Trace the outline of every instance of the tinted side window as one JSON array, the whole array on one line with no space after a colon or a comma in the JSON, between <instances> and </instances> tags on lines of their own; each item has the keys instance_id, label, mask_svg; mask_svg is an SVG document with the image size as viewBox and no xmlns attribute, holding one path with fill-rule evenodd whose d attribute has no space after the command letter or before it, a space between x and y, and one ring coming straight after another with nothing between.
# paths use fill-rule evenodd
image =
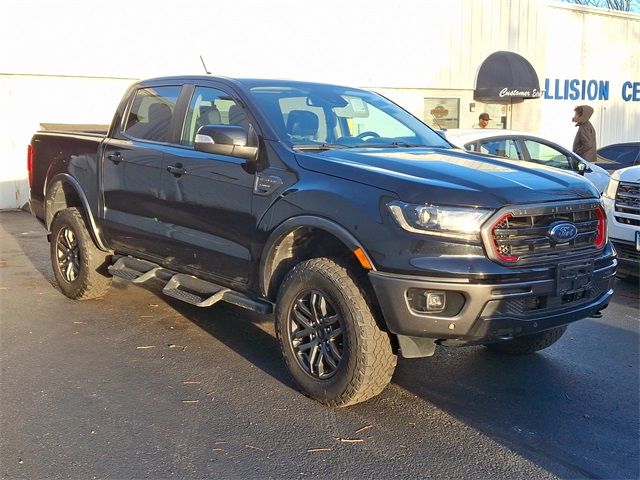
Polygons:
<instances>
[{"instance_id":1,"label":"tinted side window","mask_svg":"<svg viewBox=\"0 0 640 480\"><path fill-rule=\"evenodd\" d=\"M138 90L130 109L124 131L129 136L140 139L162 142L169 142L169 129L173 112L180 92L180 86L166 86L168 87L144 88Z\"/></svg>"},{"instance_id":2,"label":"tinted side window","mask_svg":"<svg viewBox=\"0 0 640 480\"><path fill-rule=\"evenodd\" d=\"M515 160L521 160L522 156L515 140L511 139L499 139L495 140L484 140L480 141L480 152L490 154Z\"/></svg>"},{"instance_id":3,"label":"tinted side window","mask_svg":"<svg viewBox=\"0 0 640 480\"><path fill-rule=\"evenodd\" d=\"M640 147L632 146L613 146L601 148L598 154L602 157L609 160L615 161L625 166L629 166L637 164L640 156Z\"/></svg>"},{"instance_id":4,"label":"tinted side window","mask_svg":"<svg viewBox=\"0 0 640 480\"><path fill-rule=\"evenodd\" d=\"M529 154L531 161L553 167L567 169L572 169L569 158L565 154L550 146L527 138L524 142Z\"/></svg>"},{"instance_id":5,"label":"tinted side window","mask_svg":"<svg viewBox=\"0 0 640 480\"><path fill-rule=\"evenodd\" d=\"M181 145L194 145L195 135L200 128L205 125L236 125L241 126L248 130L249 123L243 109L235 102L231 96L220 90L206 87L196 87L192 96L187 113L181 137Z\"/></svg>"}]
</instances>

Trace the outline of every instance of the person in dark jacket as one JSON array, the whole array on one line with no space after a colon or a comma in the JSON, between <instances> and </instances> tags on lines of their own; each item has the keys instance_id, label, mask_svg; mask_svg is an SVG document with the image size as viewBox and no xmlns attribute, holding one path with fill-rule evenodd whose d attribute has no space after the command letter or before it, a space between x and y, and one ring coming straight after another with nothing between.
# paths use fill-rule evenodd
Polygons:
<instances>
[{"instance_id":1,"label":"person in dark jacket","mask_svg":"<svg viewBox=\"0 0 640 480\"><path fill-rule=\"evenodd\" d=\"M575 114L572 120L578 128L573 144L573 152L579 155L586 160L590 162L596 162L597 157L596 148L596 135L594 127L589 120L594 112L593 108L587 105L582 105L574 109Z\"/></svg>"}]
</instances>

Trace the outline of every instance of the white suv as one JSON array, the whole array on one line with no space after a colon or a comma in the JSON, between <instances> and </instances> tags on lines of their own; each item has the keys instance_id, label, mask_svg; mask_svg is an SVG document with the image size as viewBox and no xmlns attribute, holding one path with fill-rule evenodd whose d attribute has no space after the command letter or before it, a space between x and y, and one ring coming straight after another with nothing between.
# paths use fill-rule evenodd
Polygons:
<instances>
[{"instance_id":1,"label":"white suv","mask_svg":"<svg viewBox=\"0 0 640 480\"><path fill-rule=\"evenodd\" d=\"M607 213L609 238L617 250L618 258L618 272L623 275L640 276L640 166L633 166L615 171L611 176L609 183L603 194L603 199Z\"/></svg>"}]
</instances>

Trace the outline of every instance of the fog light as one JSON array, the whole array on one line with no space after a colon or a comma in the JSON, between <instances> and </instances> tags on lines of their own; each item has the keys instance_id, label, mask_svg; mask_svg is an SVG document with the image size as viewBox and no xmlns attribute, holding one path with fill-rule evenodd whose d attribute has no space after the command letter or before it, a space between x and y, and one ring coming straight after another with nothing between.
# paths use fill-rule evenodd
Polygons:
<instances>
[{"instance_id":1,"label":"fog light","mask_svg":"<svg viewBox=\"0 0 640 480\"><path fill-rule=\"evenodd\" d=\"M459 314L462 310L465 304L465 297L460 291L447 291L418 288L409 288L406 292L406 299L409 307L414 314L425 314L440 317L453 317Z\"/></svg>"},{"instance_id":2,"label":"fog light","mask_svg":"<svg viewBox=\"0 0 640 480\"><path fill-rule=\"evenodd\" d=\"M426 290L424 294L426 298L426 305L427 311L432 312L440 312L444 310L446 305L446 297L445 292L430 291Z\"/></svg>"}]
</instances>

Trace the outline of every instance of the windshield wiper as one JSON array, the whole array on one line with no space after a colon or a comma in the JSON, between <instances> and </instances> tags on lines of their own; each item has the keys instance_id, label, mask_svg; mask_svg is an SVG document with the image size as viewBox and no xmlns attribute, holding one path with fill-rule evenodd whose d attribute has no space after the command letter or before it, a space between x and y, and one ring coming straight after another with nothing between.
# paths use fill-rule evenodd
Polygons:
<instances>
[{"instance_id":1,"label":"windshield wiper","mask_svg":"<svg viewBox=\"0 0 640 480\"><path fill-rule=\"evenodd\" d=\"M340 149L353 148L345 145L337 144L332 144L324 143L322 144L309 144L293 145L293 149L304 150L325 150Z\"/></svg>"},{"instance_id":2,"label":"windshield wiper","mask_svg":"<svg viewBox=\"0 0 640 480\"><path fill-rule=\"evenodd\" d=\"M415 144L407 142L399 141L387 143L383 143L375 144L377 143L367 144L362 144L358 145L359 147L370 148L412 148L427 147L427 145L419 144Z\"/></svg>"}]
</instances>

